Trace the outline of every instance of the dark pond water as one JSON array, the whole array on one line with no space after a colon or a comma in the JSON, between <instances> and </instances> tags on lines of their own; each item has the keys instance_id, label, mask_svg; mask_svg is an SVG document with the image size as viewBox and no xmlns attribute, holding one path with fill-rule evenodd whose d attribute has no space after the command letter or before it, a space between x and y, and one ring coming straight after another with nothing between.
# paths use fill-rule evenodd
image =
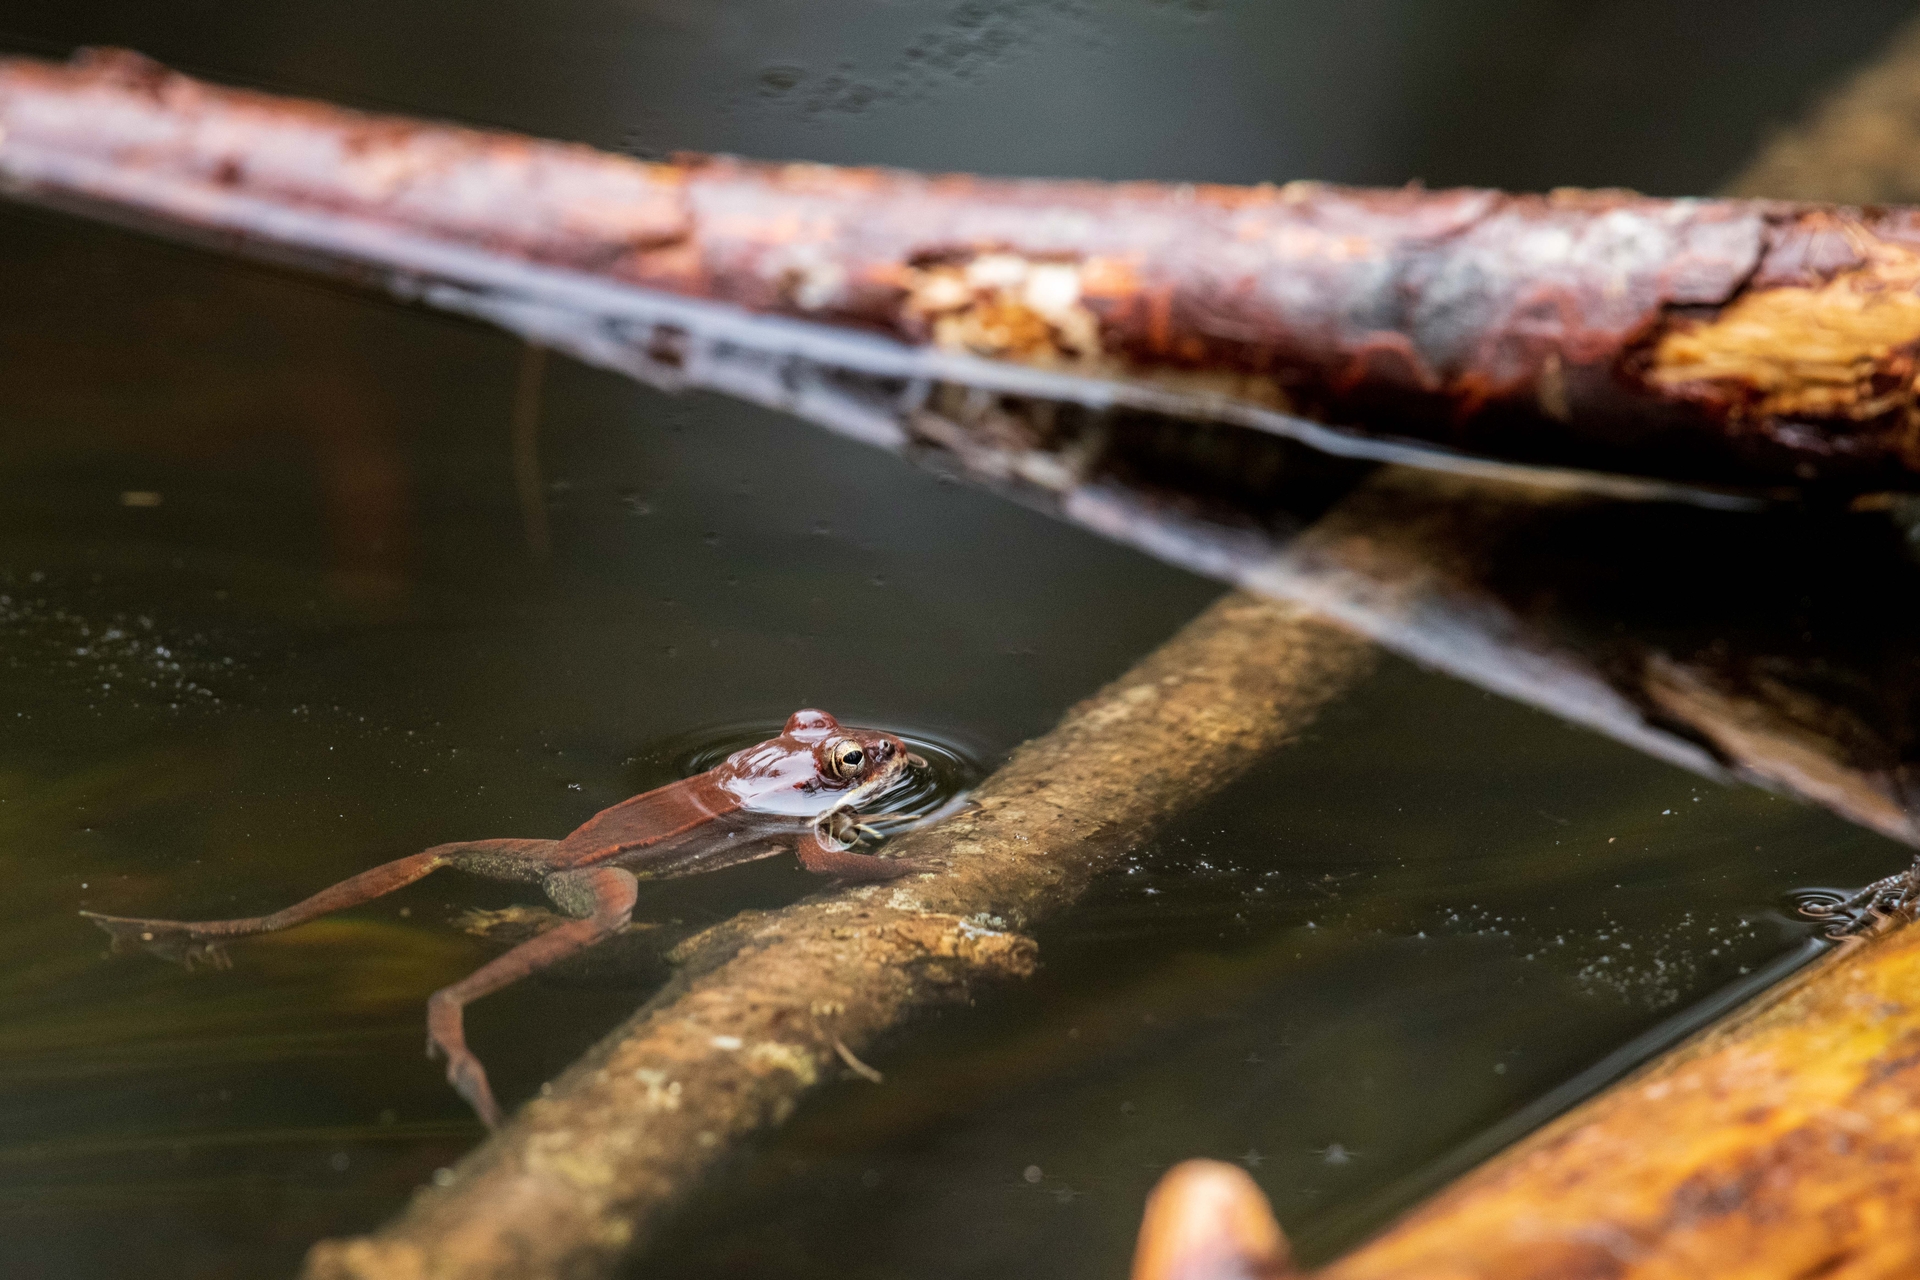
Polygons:
<instances>
[{"instance_id":1,"label":"dark pond water","mask_svg":"<svg viewBox=\"0 0 1920 1280\"><path fill-rule=\"evenodd\" d=\"M373 1226L480 1134L420 1049L423 998L492 953L451 918L516 900L506 887L440 876L347 916L237 948L232 971L187 974L145 957L110 957L76 910L227 916L275 907L362 867L448 838L559 834L602 805L672 778L700 746L808 703L945 741L984 767L1172 632L1218 589L778 416L708 398L672 399L563 363L548 371L540 438L544 536L520 499L507 426L519 349L502 335L339 289L32 213L0 210L0 864L0 1234L10 1273L68 1277L284 1275L313 1238ZM836 1083L696 1203L645 1268L668 1276L1118 1276L1155 1173L1188 1154L1244 1160L1312 1257L1356 1238L1461 1151L1639 1037L1795 950L1808 931L1782 913L1791 888L1864 881L1904 861L1893 846L1795 803L1711 785L1476 691L1391 662L1289 750L1163 836L1041 936L1046 968L1032 984L916 1025L874 1056L887 1084ZM1819 86L1886 36L1902 6L1568 4L936 3L201 4L169 7L4 2L0 42L28 50L113 41L222 77L646 150L685 147L999 171L1238 180L1285 176L1708 189ZM523 1099L647 994L608 977L522 985L476 1006L469 1025L505 1099ZM692 926L809 892L804 874L774 861L648 891L641 915Z\"/></svg>"}]
</instances>

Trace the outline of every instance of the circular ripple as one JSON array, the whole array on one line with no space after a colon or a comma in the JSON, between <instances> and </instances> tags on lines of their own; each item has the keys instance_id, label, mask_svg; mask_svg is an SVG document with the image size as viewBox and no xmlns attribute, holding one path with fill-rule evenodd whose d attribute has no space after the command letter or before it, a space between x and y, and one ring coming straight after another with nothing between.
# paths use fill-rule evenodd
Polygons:
<instances>
[{"instance_id":1,"label":"circular ripple","mask_svg":"<svg viewBox=\"0 0 1920 1280\"><path fill-rule=\"evenodd\" d=\"M1796 913L1809 918L1813 913L1831 909L1849 897L1853 891L1824 887L1808 887L1790 891L1786 896Z\"/></svg>"}]
</instances>

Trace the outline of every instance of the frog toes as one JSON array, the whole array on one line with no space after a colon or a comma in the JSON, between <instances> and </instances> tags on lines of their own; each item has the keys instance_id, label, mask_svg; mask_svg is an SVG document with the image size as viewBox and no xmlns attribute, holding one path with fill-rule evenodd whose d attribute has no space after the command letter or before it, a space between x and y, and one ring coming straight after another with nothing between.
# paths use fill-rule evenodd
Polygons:
<instances>
[{"instance_id":1,"label":"frog toes","mask_svg":"<svg viewBox=\"0 0 1920 1280\"><path fill-rule=\"evenodd\" d=\"M195 937L190 926L179 922L110 916L82 910L81 915L91 920L110 935L112 951L117 954L143 950L191 969L198 963L217 970L231 968L231 961L221 943Z\"/></svg>"}]
</instances>

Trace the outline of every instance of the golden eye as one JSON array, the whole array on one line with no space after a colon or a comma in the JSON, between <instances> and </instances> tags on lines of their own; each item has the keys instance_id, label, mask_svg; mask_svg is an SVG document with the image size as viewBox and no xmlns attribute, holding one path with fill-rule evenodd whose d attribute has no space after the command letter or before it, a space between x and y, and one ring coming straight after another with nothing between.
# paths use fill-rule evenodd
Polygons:
<instances>
[{"instance_id":1,"label":"golden eye","mask_svg":"<svg viewBox=\"0 0 1920 1280\"><path fill-rule=\"evenodd\" d=\"M856 773L865 762L867 754L856 742L845 741L838 744L833 748L829 757L832 771L837 777L846 778Z\"/></svg>"}]
</instances>

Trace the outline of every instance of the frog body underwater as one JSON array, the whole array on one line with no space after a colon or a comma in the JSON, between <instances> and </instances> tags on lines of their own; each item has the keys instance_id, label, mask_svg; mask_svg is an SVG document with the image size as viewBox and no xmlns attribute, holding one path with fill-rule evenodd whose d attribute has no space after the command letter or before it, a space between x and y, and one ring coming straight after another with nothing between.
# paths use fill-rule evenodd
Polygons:
<instances>
[{"instance_id":1,"label":"frog body underwater","mask_svg":"<svg viewBox=\"0 0 1920 1280\"><path fill-rule=\"evenodd\" d=\"M638 795L604 810L561 839L490 839L442 844L357 874L281 911L254 918L195 922L129 918L82 912L113 936L115 949L137 945L175 958L225 964L222 946L231 940L283 929L380 897L446 866L493 879L536 883L570 920L519 945L428 1000L428 1054L446 1056L448 1080L490 1127L501 1120L483 1066L465 1045L463 1006L624 930L634 910L639 880L676 878L720 869L791 850L808 871L849 880L885 880L925 868L851 851L859 835L872 832L860 822L858 808L903 780L909 768L926 766L897 736L843 725L822 710L801 710L790 717L780 736L735 753L708 772Z\"/></svg>"}]
</instances>

